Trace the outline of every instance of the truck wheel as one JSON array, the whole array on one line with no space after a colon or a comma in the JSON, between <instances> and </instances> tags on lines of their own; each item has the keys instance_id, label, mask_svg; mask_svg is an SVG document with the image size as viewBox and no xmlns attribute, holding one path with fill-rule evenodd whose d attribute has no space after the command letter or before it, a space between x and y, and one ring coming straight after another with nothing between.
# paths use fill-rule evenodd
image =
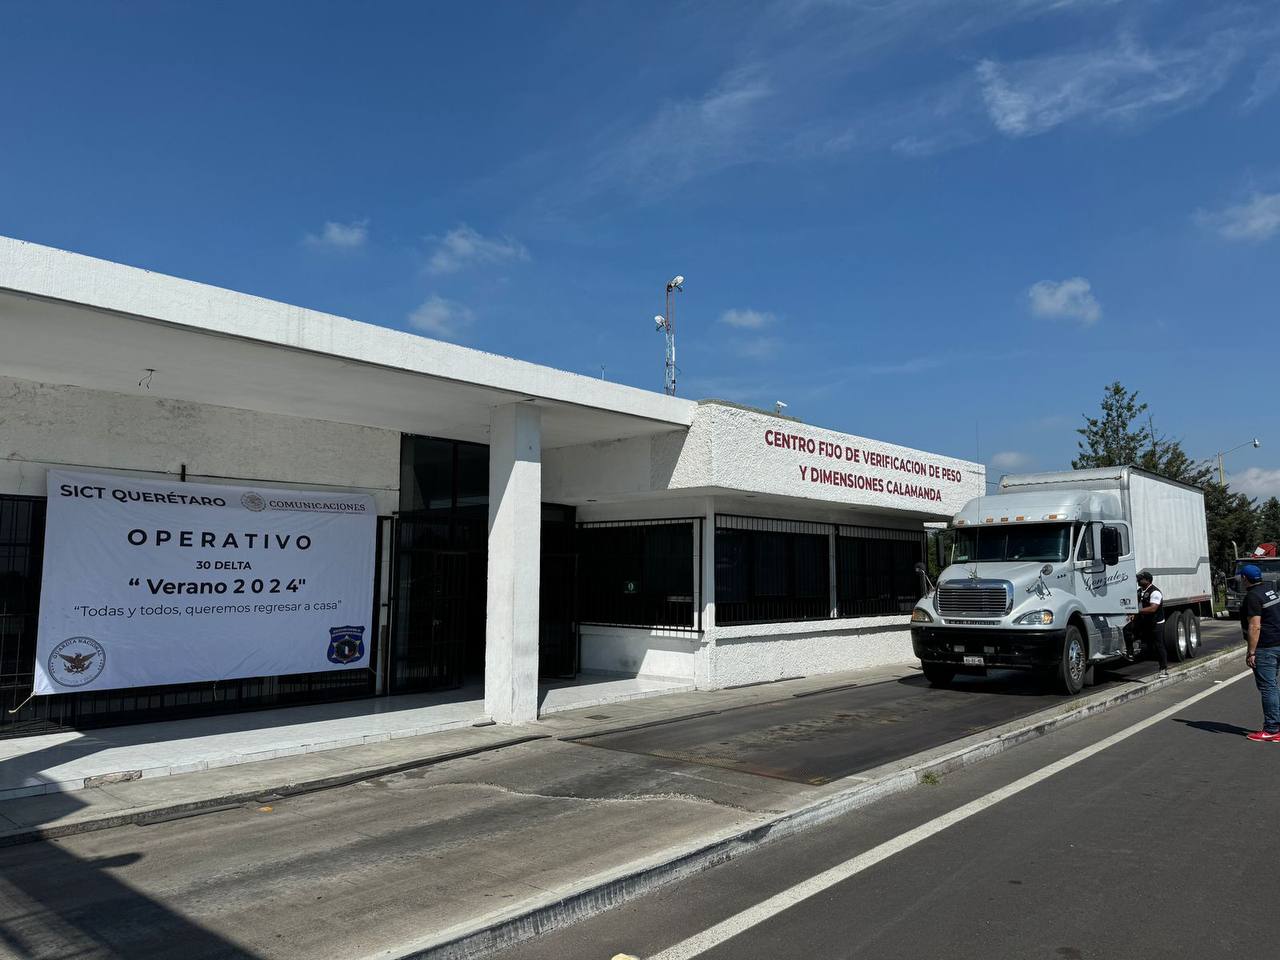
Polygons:
<instances>
[{"instance_id":1,"label":"truck wheel","mask_svg":"<svg viewBox=\"0 0 1280 960\"><path fill-rule=\"evenodd\" d=\"M1199 617L1193 610L1186 610L1183 615L1186 621L1187 633L1187 658L1191 659L1199 655L1201 643Z\"/></svg>"},{"instance_id":2,"label":"truck wheel","mask_svg":"<svg viewBox=\"0 0 1280 960\"><path fill-rule=\"evenodd\" d=\"M956 674L956 669L945 664L935 663L923 663L922 668L925 677L931 686L943 688L950 686Z\"/></svg>"},{"instance_id":3,"label":"truck wheel","mask_svg":"<svg viewBox=\"0 0 1280 960\"><path fill-rule=\"evenodd\" d=\"M1164 627L1164 640L1169 661L1174 662L1180 662L1187 659L1187 630L1185 620L1180 611L1167 618Z\"/></svg>"},{"instance_id":4,"label":"truck wheel","mask_svg":"<svg viewBox=\"0 0 1280 960\"><path fill-rule=\"evenodd\" d=\"M1083 687L1088 670L1087 653L1084 640L1078 628L1073 625L1067 628L1059 665L1055 672L1056 684L1060 690L1068 695L1077 695Z\"/></svg>"}]
</instances>

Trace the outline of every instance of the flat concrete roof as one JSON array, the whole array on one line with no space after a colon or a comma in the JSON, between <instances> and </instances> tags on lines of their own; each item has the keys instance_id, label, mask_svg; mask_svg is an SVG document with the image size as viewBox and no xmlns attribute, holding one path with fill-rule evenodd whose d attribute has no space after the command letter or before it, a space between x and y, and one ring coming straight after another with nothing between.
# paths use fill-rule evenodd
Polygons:
<instances>
[{"instance_id":1,"label":"flat concrete roof","mask_svg":"<svg viewBox=\"0 0 1280 960\"><path fill-rule=\"evenodd\" d=\"M28 380L147 395L483 442L487 440L490 407L513 402L532 402L543 408L544 446L551 447L660 433L689 427L697 403L399 331L10 238L0 237L0 374ZM149 389L138 386L148 367L155 370Z\"/></svg>"}]
</instances>

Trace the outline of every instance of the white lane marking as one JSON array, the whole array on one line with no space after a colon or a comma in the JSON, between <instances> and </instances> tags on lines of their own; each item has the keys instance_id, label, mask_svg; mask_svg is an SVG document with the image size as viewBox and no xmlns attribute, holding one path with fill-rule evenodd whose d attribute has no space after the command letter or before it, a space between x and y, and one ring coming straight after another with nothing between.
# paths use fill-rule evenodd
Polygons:
<instances>
[{"instance_id":1,"label":"white lane marking","mask_svg":"<svg viewBox=\"0 0 1280 960\"><path fill-rule=\"evenodd\" d=\"M690 960L786 910L951 827L1139 733L1213 694L1221 692L1217 686L1212 686L1150 717L915 828L771 897L653 956L648 960ZM1247 670L1219 684L1225 686L1253 674Z\"/></svg>"}]
</instances>

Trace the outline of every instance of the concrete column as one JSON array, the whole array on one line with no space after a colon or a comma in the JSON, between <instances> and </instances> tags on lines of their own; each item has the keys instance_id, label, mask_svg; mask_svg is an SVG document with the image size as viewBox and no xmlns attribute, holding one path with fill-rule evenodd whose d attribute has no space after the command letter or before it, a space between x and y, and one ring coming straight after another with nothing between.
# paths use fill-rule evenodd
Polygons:
<instances>
[{"instance_id":1,"label":"concrete column","mask_svg":"<svg viewBox=\"0 0 1280 960\"><path fill-rule=\"evenodd\" d=\"M488 562L485 668L485 711L498 723L521 723L537 719L538 700L541 495L541 410L531 403L518 403L495 408L491 411Z\"/></svg>"},{"instance_id":2,"label":"concrete column","mask_svg":"<svg viewBox=\"0 0 1280 960\"><path fill-rule=\"evenodd\" d=\"M838 587L837 566L838 562L837 543L839 525L832 525L828 536L829 542L828 546L829 558L829 598L830 614L831 618L837 618L839 613L838 604Z\"/></svg>"},{"instance_id":3,"label":"concrete column","mask_svg":"<svg viewBox=\"0 0 1280 960\"><path fill-rule=\"evenodd\" d=\"M706 632L714 632L715 622L715 521L716 513L714 497L707 497L704 505L701 556L702 567L701 586L702 618L701 627Z\"/></svg>"},{"instance_id":4,"label":"concrete column","mask_svg":"<svg viewBox=\"0 0 1280 960\"><path fill-rule=\"evenodd\" d=\"M714 497L706 497L703 510L702 571L701 587L702 591L702 625L703 634L695 668L695 684L698 689L717 689L715 660L716 656L715 570L715 516L716 510Z\"/></svg>"}]
</instances>

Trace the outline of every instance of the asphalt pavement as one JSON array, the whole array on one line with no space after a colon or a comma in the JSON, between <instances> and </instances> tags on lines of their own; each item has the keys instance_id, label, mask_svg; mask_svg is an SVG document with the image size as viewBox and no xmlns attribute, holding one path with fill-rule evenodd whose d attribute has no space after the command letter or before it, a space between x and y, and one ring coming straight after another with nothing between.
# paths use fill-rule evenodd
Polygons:
<instances>
[{"instance_id":1,"label":"asphalt pavement","mask_svg":"<svg viewBox=\"0 0 1280 960\"><path fill-rule=\"evenodd\" d=\"M985 960L1083 960L1269 957L1280 955L1271 888L1280 842L1271 824L1280 765L1280 745L1251 743L1242 736L1261 722L1257 694L1249 677L1230 682L1243 669L1243 658L1204 680L1177 685L1074 725L928 786L758 851L588 921L495 955L495 960L605 960L619 953L656 960L697 957L707 960L856 960L916 960L927 957ZM815 878L862 860L872 865L827 888L811 891ZM1113 745L1105 740L1173 707L1171 715ZM698 938L726 923L733 935L700 950ZM1059 772L1051 766L1102 743L1105 748ZM746 926L733 919L771 902L763 920ZM1000 792L1037 773L1045 778L1005 799ZM973 803L985 808L952 824L947 819ZM1208 695L1186 706L1178 705L1200 692Z\"/></svg>"},{"instance_id":2,"label":"asphalt pavement","mask_svg":"<svg viewBox=\"0 0 1280 960\"><path fill-rule=\"evenodd\" d=\"M874 684L823 691L710 716L581 740L584 744L809 784L825 784L1039 711L1064 699L1037 674L995 669L986 675L959 675L949 689L932 688L920 674ZM1143 660L1131 663L1117 663L1097 670L1095 689L1140 681L1159 671L1155 661ZM1206 623L1201 657L1238 641L1238 629Z\"/></svg>"}]
</instances>

